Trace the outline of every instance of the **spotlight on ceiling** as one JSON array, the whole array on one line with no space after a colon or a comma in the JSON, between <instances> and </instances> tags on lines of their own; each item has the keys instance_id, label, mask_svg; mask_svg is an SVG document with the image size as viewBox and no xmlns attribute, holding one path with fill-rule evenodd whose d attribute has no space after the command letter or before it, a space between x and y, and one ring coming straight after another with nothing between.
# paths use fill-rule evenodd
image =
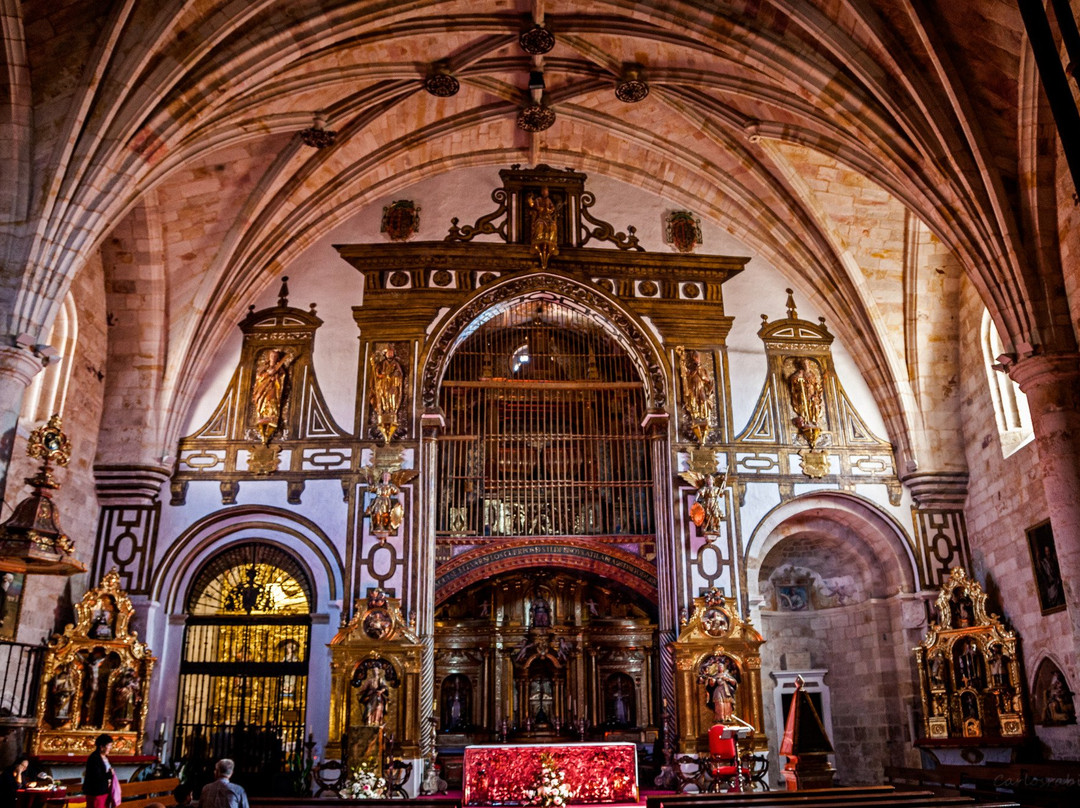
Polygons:
<instances>
[{"instance_id":1,"label":"spotlight on ceiling","mask_svg":"<svg viewBox=\"0 0 1080 808\"><path fill-rule=\"evenodd\" d=\"M545 54L552 50L555 44L554 35L545 26L535 23L528 28L521 32L519 36L519 44L524 51L531 55L540 55Z\"/></svg>"},{"instance_id":2,"label":"spotlight on ceiling","mask_svg":"<svg viewBox=\"0 0 1080 808\"><path fill-rule=\"evenodd\" d=\"M615 87L615 95L621 101L628 103L635 103L644 99L649 94L649 86L642 76L642 69L640 65L632 64L624 67L623 72Z\"/></svg>"},{"instance_id":3,"label":"spotlight on ceiling","mask_svg":"<svg viewBox=\"0 0 1080 808\"><path fill-rule=\"evenodd\" d=\"M427 92L436 97L450 97L456 94L460 88L460 83L450 72L448 66L444 63L436 63L433 67L431 73L424 79L424 87Z\"/></svg>"}]
</instances>

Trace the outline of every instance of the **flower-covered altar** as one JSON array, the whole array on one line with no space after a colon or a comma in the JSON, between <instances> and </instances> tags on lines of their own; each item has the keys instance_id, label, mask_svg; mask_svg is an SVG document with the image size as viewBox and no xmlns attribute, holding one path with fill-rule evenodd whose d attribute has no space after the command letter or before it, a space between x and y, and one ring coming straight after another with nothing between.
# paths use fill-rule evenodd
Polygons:
<instances>
[{"instance_id":1,"label":"flower-covered altar","mask_svg":"<svg viewBox=\"0 0 1080 808\"><path fill-rule=\"evenodd\" d=\"M474 746L466 748L464 758L463 803L468 806L518 805L572 805L636 803L638 799L636 748L633 743L582 743L561 745L520 745ZM559 780L557 795L566 801L558 801L552 781Z\"/></svg>"}]
</instances>

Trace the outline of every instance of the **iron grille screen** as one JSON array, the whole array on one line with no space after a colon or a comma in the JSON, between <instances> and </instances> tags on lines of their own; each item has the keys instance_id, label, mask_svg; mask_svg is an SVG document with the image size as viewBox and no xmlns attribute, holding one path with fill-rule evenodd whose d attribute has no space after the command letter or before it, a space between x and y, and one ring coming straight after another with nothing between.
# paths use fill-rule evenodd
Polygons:
<instances>
[{"instance_id":1,"label":"iron grille screen","mask_svg":"<svg viewBox=\"0 0 1080 808\"><path fill-rule=\"evenodd\" d=\"M439 440L439 496L436 527L439 536L625 536L631 542L654 533L650 444L641 427L645 406L644 388L629 355L593 316L555 300L525 300L489 317L453 352L441 388L441 403L449 424Z\"/></svg>"},{"instance_id":2,"label":"iron grille screen","mask_svg":"<svg viewBox=\"0 0 1080 808\"><path fill-rule=\"evenodd\" d=\"M216 759L227 756L235 760L239 782L261 794L275 790L274 779L264 775L287 773L298 761L304 738L306 693L310 644L310 585L300 565L286 552L268 545L249 543L235 546L213 559L199 573L188 600L189 616L186 621L174 740L174 756L207 778Z\"/></svg>"}]
</instances>

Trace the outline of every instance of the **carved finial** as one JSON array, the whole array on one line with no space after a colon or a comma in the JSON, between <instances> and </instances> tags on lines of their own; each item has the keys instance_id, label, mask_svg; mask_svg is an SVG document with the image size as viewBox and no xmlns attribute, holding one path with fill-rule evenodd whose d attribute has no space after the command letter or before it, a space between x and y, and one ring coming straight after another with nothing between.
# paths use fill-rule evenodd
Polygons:
<instances>
[{"instance_id":1,"label":"carved finial","mask_svg":"<svg viewBox=\"0 0 1080 808\"><path fill-rule=\"evenodd\" d=\"M798 319L798 314L793 296L793 290L789 288L785 290L788 296L786 304L788 319Z\"/></svg>"},{"instance_id":2,"label":"carved finial","mask_svg":"<svg viewBox=\"0 0 1080 808\"><path fill-rule=\"evenodd\" d=\"M763 313L760 316L762 320L763 324L768 324L769 319L768 315Z\"/></svg>"},{"instance_id":3,"label":"carved finial","mask_svg":"<svg viewBox=\"0 0 1080 808\"><path fill-rule=\"evenodd\" d=\"M255 309L255 304L250 304L248 310L249 314L250 314L254 313Z\"/></svg>"},{"instance_id":4,"label":"carved finial","mask_svg":"<svg viewBox=\"0 0 1080 808\"><path fill-rule=\"evenodd\" d=\"M313 302L309 304L309 310L312 315L316 314L316 309L317 303Z\"/></svg>"},{"instance_id":5,"label":"carved finial","mask_svg":"<svg viewBox=\"0 0 1080 808\"><path fill-rule=\"evenodd\" d=\"M288 280L288 276L283 276L281 286L279 292L278 307L286 307L288 304L288 298L289 292L287 284Z\"/></svg>"}]
</instances>

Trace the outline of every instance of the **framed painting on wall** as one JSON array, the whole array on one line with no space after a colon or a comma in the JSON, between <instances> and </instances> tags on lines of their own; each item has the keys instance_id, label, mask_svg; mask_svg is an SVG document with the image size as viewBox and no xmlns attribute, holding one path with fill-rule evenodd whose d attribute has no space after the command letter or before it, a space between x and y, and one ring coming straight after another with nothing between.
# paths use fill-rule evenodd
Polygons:
<instances>
[{"instance_id":1,"label":"framed painting on wall","mask_svg":"<svg viewBox=\"0 0 1080 808\"><path fill-rule=\"evenodd\" d=\"M0 575L0 640L14 642L16 637L23 596L23 589L25 582L25 574L2 571Z\"/></svg>"},{"instance_id":2,"label":"framed painting on wall","mask_svg":"<svg viewBox=\"0 0 1080 808\"><path fill-rule=\"evenodd\" d=\"M1026 531L1036 587L1041 611L1044 615L1065 609L1065 595L1055 549L1051 524L1048 520L1031 527Z\"/></svg>"}]
</instances>

